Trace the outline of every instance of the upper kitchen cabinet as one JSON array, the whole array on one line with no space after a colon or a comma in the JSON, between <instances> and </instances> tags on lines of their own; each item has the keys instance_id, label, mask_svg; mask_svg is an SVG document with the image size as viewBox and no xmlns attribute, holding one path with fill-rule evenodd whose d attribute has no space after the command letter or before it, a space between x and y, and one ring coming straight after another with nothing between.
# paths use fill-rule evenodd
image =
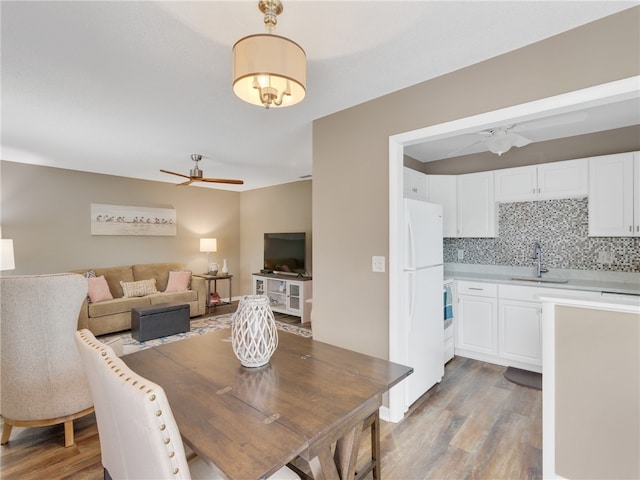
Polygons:
<instances>
[{"instance_id":1,"label":"upper kitchen cabinet","mask_svg":"<svg viewBox=\"0 0 640 480\"><path fill-rule=\"evenodd\" d=\"M447 238L456 237L457 233L457 175L427 175L428 181L429 202L442 205L443 211L443 236Z\"/></svg>"},{"instance_id":2,"label":"upper kitchen cabinet","mask_svg":"<svg viewBox=\"0 0 640 480\"><path fill-rule=\"evenodd\" d=\"M494 197L494 171L457 175L457 237L497 237L496 204Z\"/></svg>"},{"instance_id":3,"label":"upper kitchen cabinet","mask_svg":"<svg viewBox=\"0 0 640 480\"><path fill-rule=\"evenodd\" d=\"M404 184L403 182L404 197L408 198L412 198L420 200L428 201L428 186L427 175L421 172L405 167L403 170Z\"/></svg>"},{"instance_id":4,"label":"upper kitchen cabinet","mask_svg":"<svg viewBox=\"0 0 640 480\"><path fill-rule=\"evenodd\" d=\"M589 158L589 175L590 179L589 196L589 236L614 236L618 237L635 236L640 236L640 155L637 151Z\"/></svg>"},{"instance_id":5,"label":"upper kitchen cabinet","mask_svg":"<svg viewBox=\"0 0 640 480\"><path fill-rule=\"evenodd\" d=\"M588 196L588 159L580 159L521 167L504 169L495 171L495 200L503 202L526 201Z\"/></svg>"}]
</instances>

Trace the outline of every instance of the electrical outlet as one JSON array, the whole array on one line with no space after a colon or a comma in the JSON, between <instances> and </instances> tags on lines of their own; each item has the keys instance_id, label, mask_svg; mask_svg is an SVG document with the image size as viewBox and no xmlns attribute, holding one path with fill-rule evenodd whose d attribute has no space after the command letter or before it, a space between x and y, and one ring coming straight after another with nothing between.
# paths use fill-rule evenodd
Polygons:
<instances>
[{"instance_id":1,"label":"electrical outlet","mask_svg":"<svg viewBox=\"0 0 640 480\"><path fill-rule=\"evenodd\" d=\"M458 249L457 252L457 259L460 261L464 260L464 250L462 249Z\"/></svg>"},{"instance_id":2,"label":"electrical outlet","mask_svg":"<svg viewBox=\"0 0 640 480\"><path fill-rule=\"evenodd\" d=\"M375 272L379 272L384 273L385 271L385 257L383 256L372 256L372 271Z\"/></svg>"}]
</instances>

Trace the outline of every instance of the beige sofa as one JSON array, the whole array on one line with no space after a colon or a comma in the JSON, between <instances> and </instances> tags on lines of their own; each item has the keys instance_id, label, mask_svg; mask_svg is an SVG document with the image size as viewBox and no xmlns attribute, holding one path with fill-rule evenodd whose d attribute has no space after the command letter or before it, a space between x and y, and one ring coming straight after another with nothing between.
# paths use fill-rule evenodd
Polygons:
<instances>
[{"instance_id":1,"label":"beige sofa","mask_svg":"<svg viewBox=\"0 0 640 480\"><path fill-rule=\"evenodd\" d=\"M179 263L159 263L157 264L141 264L126 266L106 268L91 268L71 271L75 273L84 274L89 271L95 272L96 277L104 276L107 283L113 299L93 303L85 300L80 311L78 322L78 329L88 328L94 335L101 335L131 329L131 308L143 307L161 303L174 302L189 304L191 317L206 314L207 296L207 290L206 281L198 277L191 277L191 285L189 290L180 292L163 293L167 286L170 270L184 270L184 266ZM155 277L157 293L139 297L125 297L120 281L129 282L151 279Z\"/></svg>"}]
</instances>

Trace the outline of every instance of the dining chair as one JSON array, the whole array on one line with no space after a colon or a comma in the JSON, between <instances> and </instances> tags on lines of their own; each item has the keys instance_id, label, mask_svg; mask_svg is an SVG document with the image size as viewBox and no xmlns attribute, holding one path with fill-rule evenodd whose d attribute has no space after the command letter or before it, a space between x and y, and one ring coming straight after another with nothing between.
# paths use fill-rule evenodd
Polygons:
<instances>
[{"instance_id":1,"label":"dining chair","mask_svg":"<svg viewBox=\"0 0 640 480\"><path fill-rule=\"evenodd\" d=\"M105 479L206 479L225 479L224 474L214 465L195 455L188 461L180 433L164 390L158 385L135 373L119 358L109 346L97 340L88 329L76 331L75 340L86 371L94 401ZM299 479L300 477L284 466L270 478L280 480Z\"/></svg>"},{"instance_id":2,"label":"dining chair","mask_svg":"<svg viewBox=\"0 0 640 480\"><path fill-rule=\"evenodd\" d=\"M0 413L3 419L1 445L9 442L13 427L38 427L64 424L64 447L74 446L73 421L93 412L93 403L87 379L74 343L80 309L86 297L88 288L86 279L77 274L48 274L1 277L0 282Z\"/></svg>"}]
</instances>

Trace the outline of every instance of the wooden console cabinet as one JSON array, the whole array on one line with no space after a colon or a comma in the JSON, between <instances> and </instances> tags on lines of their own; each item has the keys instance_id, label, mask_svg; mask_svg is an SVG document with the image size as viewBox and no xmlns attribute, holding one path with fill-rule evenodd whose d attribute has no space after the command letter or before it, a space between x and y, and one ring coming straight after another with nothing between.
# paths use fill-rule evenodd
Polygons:
<instances>
[{"instance_id":1,"label":"wooden console cabinet","mask_svg":"<svg viewBox=\"0 0 640 480\"><path fill-rule=\"evenodd\" d=\"M265 295L269 298L272 310L281 313L300 317L302 323L311 322L311 304L306 301L312 298L312 281L311 277L303 277L278 274L252 274L253 292L256 295Z\"/></svg>"}]
</instances>

